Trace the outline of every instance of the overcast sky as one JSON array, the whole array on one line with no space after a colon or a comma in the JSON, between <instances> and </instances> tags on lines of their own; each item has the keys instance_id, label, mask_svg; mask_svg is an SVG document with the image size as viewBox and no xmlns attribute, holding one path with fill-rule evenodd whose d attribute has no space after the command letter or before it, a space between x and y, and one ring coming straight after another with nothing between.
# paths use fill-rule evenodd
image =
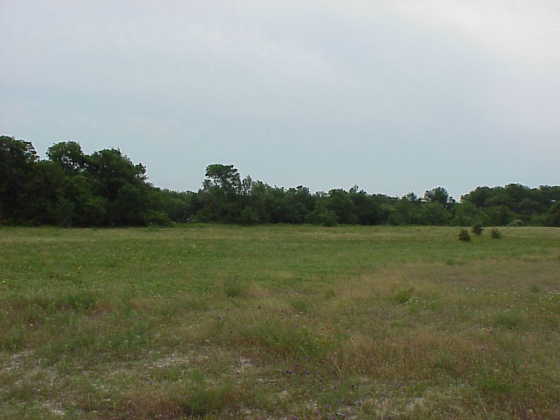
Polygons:
<instances>
[{"instance_id":1,"label":"overcast sky","mask_svg":"<svg viewBox=\"0 0 560 420\"><path fill-rule=\"evenodd\" d=\"M198 190L208 163L234 164L241 173L277 186L307 185L314 191L357 185L371 192L399 195L412 191L422 195L425 190L442 184L455 198L479 185L501 185L516 182L531 186L560 184L560 2L556 0L332 0L157 1L137 0L0 0L0 133L31 141L42 155L56 141L77 140L88 154L102 148L118 147L134 161L146 164L151 181L157 186L181 190Z\"/></svg>"}]
</instances>

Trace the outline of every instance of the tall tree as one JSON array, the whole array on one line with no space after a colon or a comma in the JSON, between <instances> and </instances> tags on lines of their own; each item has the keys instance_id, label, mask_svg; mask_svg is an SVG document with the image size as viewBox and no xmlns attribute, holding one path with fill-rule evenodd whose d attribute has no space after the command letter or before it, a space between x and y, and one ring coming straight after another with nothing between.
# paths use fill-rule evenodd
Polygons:
<instances>
[{"instance_id":1,"label":"tall tree","mask_svg":"<svg viewBox=\"0 0 560 420\"><path fill-rule=\"evenodd\" d=\"M47 154L48 158L62 167L69 174L81 172L85 168L86 158L78 142L70 141L68 142L60 142L53 145L48 149Z\"/></svg>"},{"instance_id":2,"label":"tall tree","mask_svg":"<svg viewBox=\"0 0 560 420\"><path fill-rule=\"evenodd\" d=\"M25 189L31 178L37 161L37 155L32 143L6 136L0 136L0 221L3 219L11 219L15 221L20 217L21 209L26 206L25 200Z\"/></svg>"}]
</instances>

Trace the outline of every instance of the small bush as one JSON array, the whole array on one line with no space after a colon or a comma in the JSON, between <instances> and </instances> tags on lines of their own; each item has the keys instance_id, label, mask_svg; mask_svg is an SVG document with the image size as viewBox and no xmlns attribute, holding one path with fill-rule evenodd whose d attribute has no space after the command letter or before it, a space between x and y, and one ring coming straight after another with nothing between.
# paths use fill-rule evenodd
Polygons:
<instances>
[{"instance_id":1,"label":"small bush","mask_svg":"<svg viewBox=\"0 0 560 420\"><path fill-rule=\"evenodd\" d=\"M519 328L523 322L523 318L518 313L514 312L502 312L504 313L497 314L495 318L495 325L502 328L512 330Z\"/></svg>"},{"instance_id":2,"label":"small bush","mask_svg":"<svg viewBox=\"0 0 560 420\"><path fill-rule=\"evenodd\" d=\"M293 324L282 323L276 320L263 320L252 326L246 327L241 333L244 340L264 348L269 352L290 357L315 359L323 357L332 347L334 343L324 337L315 334L308 329L304 327Z\"/></svg>"},{"instance_id":3,"label":"small bush","mask_svg":"<svg viewBox=\"0 0 560 420\"><path fill-rule=\"evenodd\" d=\"M144 221L146 225L151 226L172 226L173 222L165 212L151 210L146 213L144 217Z\"/></svg>"},{"instance_id":4,"label":"small bush","mask_svg":"<svg viewBox=\"0 0 560 420\"><path fill-rule=\"evenodd\" d=\"M529 290L533 293L537 293L541 292L541 288L537 285L534 285L530 286Z\"/></svg>"},{"instance_id":5,"label":"small bush","mask_svg":"<svg viewBox=\"0 0 560 420\"><path fill-rule=\"evenodd\" d=\"M482 234L484 229L483 229L482 225L478 223L478 224L473 225L471 229L473 233L479 236Z\"/></svg>"},{"instance_id":6,"label":"small bush","mask_svg":"<svg viewBox=\"0 0 560 420\"><path fill-rule=\"evenodd\" d=\"M228 406L232 408L239 396L237 394L234 388L229 384L225 384L215 388L207 388L202 385L195 386L187 395L187 398L179 402L184 413L189 416L198 417L198 418L208 416L209 414L219 412Z\"/></svg>"},{"instance_id":7,"label":"small bush","mask_svg":"<svg viewBox=\"0 0 560 420\"><path fill-rule=\"evenodd\" d=\"M54 306L59 309L69 309L78 311L81 310L89 310L95 307L97 300L96 296L91 293L85 291L77 293L64 296L57 300Z\"/></svg>"},{"instance_id":8,"label":"small bush","mask_svg":"<svg viewBox=\"0 0 560 420\"><path fill-rule=\"evenodd\" d=\"M336 293L333 289L329 289L325 291L324 295L325 299L331 299L336 297Z\"/></svg>"},{"instance_id":9,"label":"small bush","mask_svg":"<svg viewBox=\"0 0 560 420\"><path fill-rule=\"evenodd\" d=\"M501 239L502 237L502 235L500 231L496 228L495 228L491 230L491 238L494 239Z\"/></svg>"},{"instance_id":10,"label":"small bush","mask_svg":"<svg viewBox=\"0 0 560 420\"><path fill-rule=\"evenodd\" d=\"M469 232L465 229L463 229L459 232L459 236L458 237L460 241L462 241L469 242L471 239Z\"/></svg>"},{"instance_id":11,"label":"small bush","mask_svg":"<svg viewBox=\"0 0 560 420\"><path fill-rule=\"evenodd\" d=\"M232 278L224 281L224 291L225 295L229 298L233 298L240 297L246 294L247 288L246 284L245 284L238 279Z\"/></svg>"},{"instance_id":12,"label":"small bush","mask_svg":"<svg viewBox=\"0 0 560 420\"><path fill-rule=\"evenodd\" d=\"M258 224L260 220L259 221L259 216L255 209L254 209L250 207L245 207L241 212L239 220L240 224L247 226Z\"/></svg>"},{"instance_id":13,"label":"small bush","mask_svg":"<svg viewBox=\"0 0 560 420\"><path fill-rule=\"evenodd\" d=\"M515 219L511 222L510 222L508 226L515 227L524 226L525 223L520 219Z\"/></svg>"},{"instance_id":14,"label":"small bush","mask_svg":"<svg viewBox=\"0 0 560 420\"><path fill-rule=\"evenodd\" d=\"M332 227L337 225L337 216L332 210L324 209L317 209L312 213L308 219L310 223L314 224L328 227Z\"/></svg>"},{"instance_id":15,"label":"small bush","mask_svg":"<svg viewBox=\"0 0 560 420\"><path fill-rule=\"evenodd\" d=\"M306 313L310 311L310 306L308 302L304 300L299 299L295 299L295 300L290 301L290 304L293 309L297 312L302 313Z\"/></svg>"},{"instance_id":16,"label":"small bush","mask_svg":"<svg viewBox=\"0 0 560 420\"><path fill-rule=\"evenodd\" d=\"M335 213L331 211L324 211L326 212L320 214L321 225L325 226L326 227L332 227L337 225L337 218Z\"/></svg>"}]
</instances>

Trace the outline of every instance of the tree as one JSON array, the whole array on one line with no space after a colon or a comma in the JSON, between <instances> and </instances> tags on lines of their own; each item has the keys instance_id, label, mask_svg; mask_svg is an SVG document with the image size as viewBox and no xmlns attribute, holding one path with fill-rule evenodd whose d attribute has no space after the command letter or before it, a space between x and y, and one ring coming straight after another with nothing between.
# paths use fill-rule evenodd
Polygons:
<instances>
[{"instance_id":1,"label":"tree","mask_svg":"<svg viewBox=\"0 0 560 420\"><path fill-rule=\"evenodd\" d=\"M212 189L212 188L221 190L224 194L232 196L240 193L241 189L241 183L240 176L237 169L232 165L213 164L206 167L206 179L203 185L205 189Z\"/></svg>"},{"instance_id":2,"label":"tree","mask_svg":"<svg viewBox=\"0 0 560 420\"><path fill-rule=\"evenodd\" d=\"M240 215L243 208L243 204L241 198L242 185L240 176L237 169L232 165L212 164L207 167L206 172L206 178L203 182L203 188L199 193L203 206L202 210L197 213L197 217L204 221L216 221L230 223L240 222Z\"/></svg>"},{"instance_id":3,"label":"tree","mask_svg":"<svg viewBox=\"0 0 560 420\"><path fill-rule=\"evenodd\" d=\"M53 145L47 150L47 155L51 161L56 163L62 167L69 174L77 173L85 168L86 158L82 151L81 146L76 142L70 141L68 142L60 142Z\"/></svg>"},{"instance_id":4,"label":"tree","mask_svg":"<svg viewBox=\"0 0 560 420\"><path fill-rule=\"evenodd\" d=\"M437 187L432 189L425 192L424 197L425 201L432 203L436 202L440 204L445 207L448 207L448 204L452 202L448 193L446 189L442 187Z\"/></svg>"},{"instance_id":5,"label":"tree","mask_svg":"<svg viewBox=\"0 0 560 420\"><path fill-rule=\"evenodd\" d=\"M337 223L346 224L356 224L358 220L356 214L356 209L349 193L348 193L342 189L334 189L329 191L328 197L326 197L326 209L334 213L336 216Z\"/></svg>"},{"instance_id":6,"label":"tree","mask_svg":"<svg viewBox=\"0 0 560 420\"><path fill-rule=\"evenodd\" d=\"M74 206L72 202L66 199L64 194L65 190L65 175L63 170L57 165L50 161L41 160L34 164L34 169L25 186L24 194L26 205L19 212L27 222L35 224L54 224L64 226L68 226L72 225L73 213Z\"/></svg>"},{"instance_id":7,"label":"tree","mask_svg":"<svg viewBox=\"0 0 560 420\"><path fill-rule=\"evenodd\" d=\"M20 218L21 209L27 204L22 201L25 196L25 189L33 174L37 160L36 151L31 143L6 136L0 136L0 221L3 219L10 219L15 220Z\"/></svg>"},{"instance_id":8,"label":"tree","mask_svg":"<svg viewBox=\"0 0 560 420\"><path fill-rule=\"evenodd\" d=\"M467 200L463 200L460 204L456 205L454 209L454 215L451 221L451 225L462 226L468 226L473 225L479 223L483 224L487 224L488 217L482 209L476 207L472 202Z\"/></svg>"},{"instance_id":9,"label":"tree","mask_svg":"<svg viewBox=\"0 0 560 420\"><path fill-rule=\"evenodd\" d=\"M104 202L106 206L106 223L111 225L144 224L144 216L150 205L146 200L152 187L147 183L145 167L141 164L133 164L129 158L116 149L106 149L94 153L86 158L86 174L92 182L94 194L104 200L96 202L96 207Z\"/></svg>"},{"instance_id":10,"label":"tree","mask_svg":"<svg viewBox=\"0 0 560 420\"><path fill-rule=\"evenodd\" d=\"M556 226L560 227L560 201L558 201L551 207L547 215L546 222L547 226Z\"/></svg>"}]
</instances>

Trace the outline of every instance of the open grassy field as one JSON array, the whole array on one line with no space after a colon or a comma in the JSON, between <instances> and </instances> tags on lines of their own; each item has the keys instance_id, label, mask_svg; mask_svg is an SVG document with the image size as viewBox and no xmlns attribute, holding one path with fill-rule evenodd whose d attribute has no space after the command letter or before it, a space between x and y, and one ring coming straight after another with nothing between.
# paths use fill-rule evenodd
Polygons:
<instances>
[{"instance_id":1,"label":"open grassy field","mask_svg":"<svg viewBox=\"0 0 560 420\"><path fill-rule=\"evenodd\" d=\"M560 419L560 228L502 228L503 239L491 239L488 231L468 243L457 241L458 228L440 227L361 227L261 226L248 228L232 226L190 225L166 229L151 228L113 229L0 228L0 419L178 419L182 418L313 419Z\"/></svg>"}]
</instances>

